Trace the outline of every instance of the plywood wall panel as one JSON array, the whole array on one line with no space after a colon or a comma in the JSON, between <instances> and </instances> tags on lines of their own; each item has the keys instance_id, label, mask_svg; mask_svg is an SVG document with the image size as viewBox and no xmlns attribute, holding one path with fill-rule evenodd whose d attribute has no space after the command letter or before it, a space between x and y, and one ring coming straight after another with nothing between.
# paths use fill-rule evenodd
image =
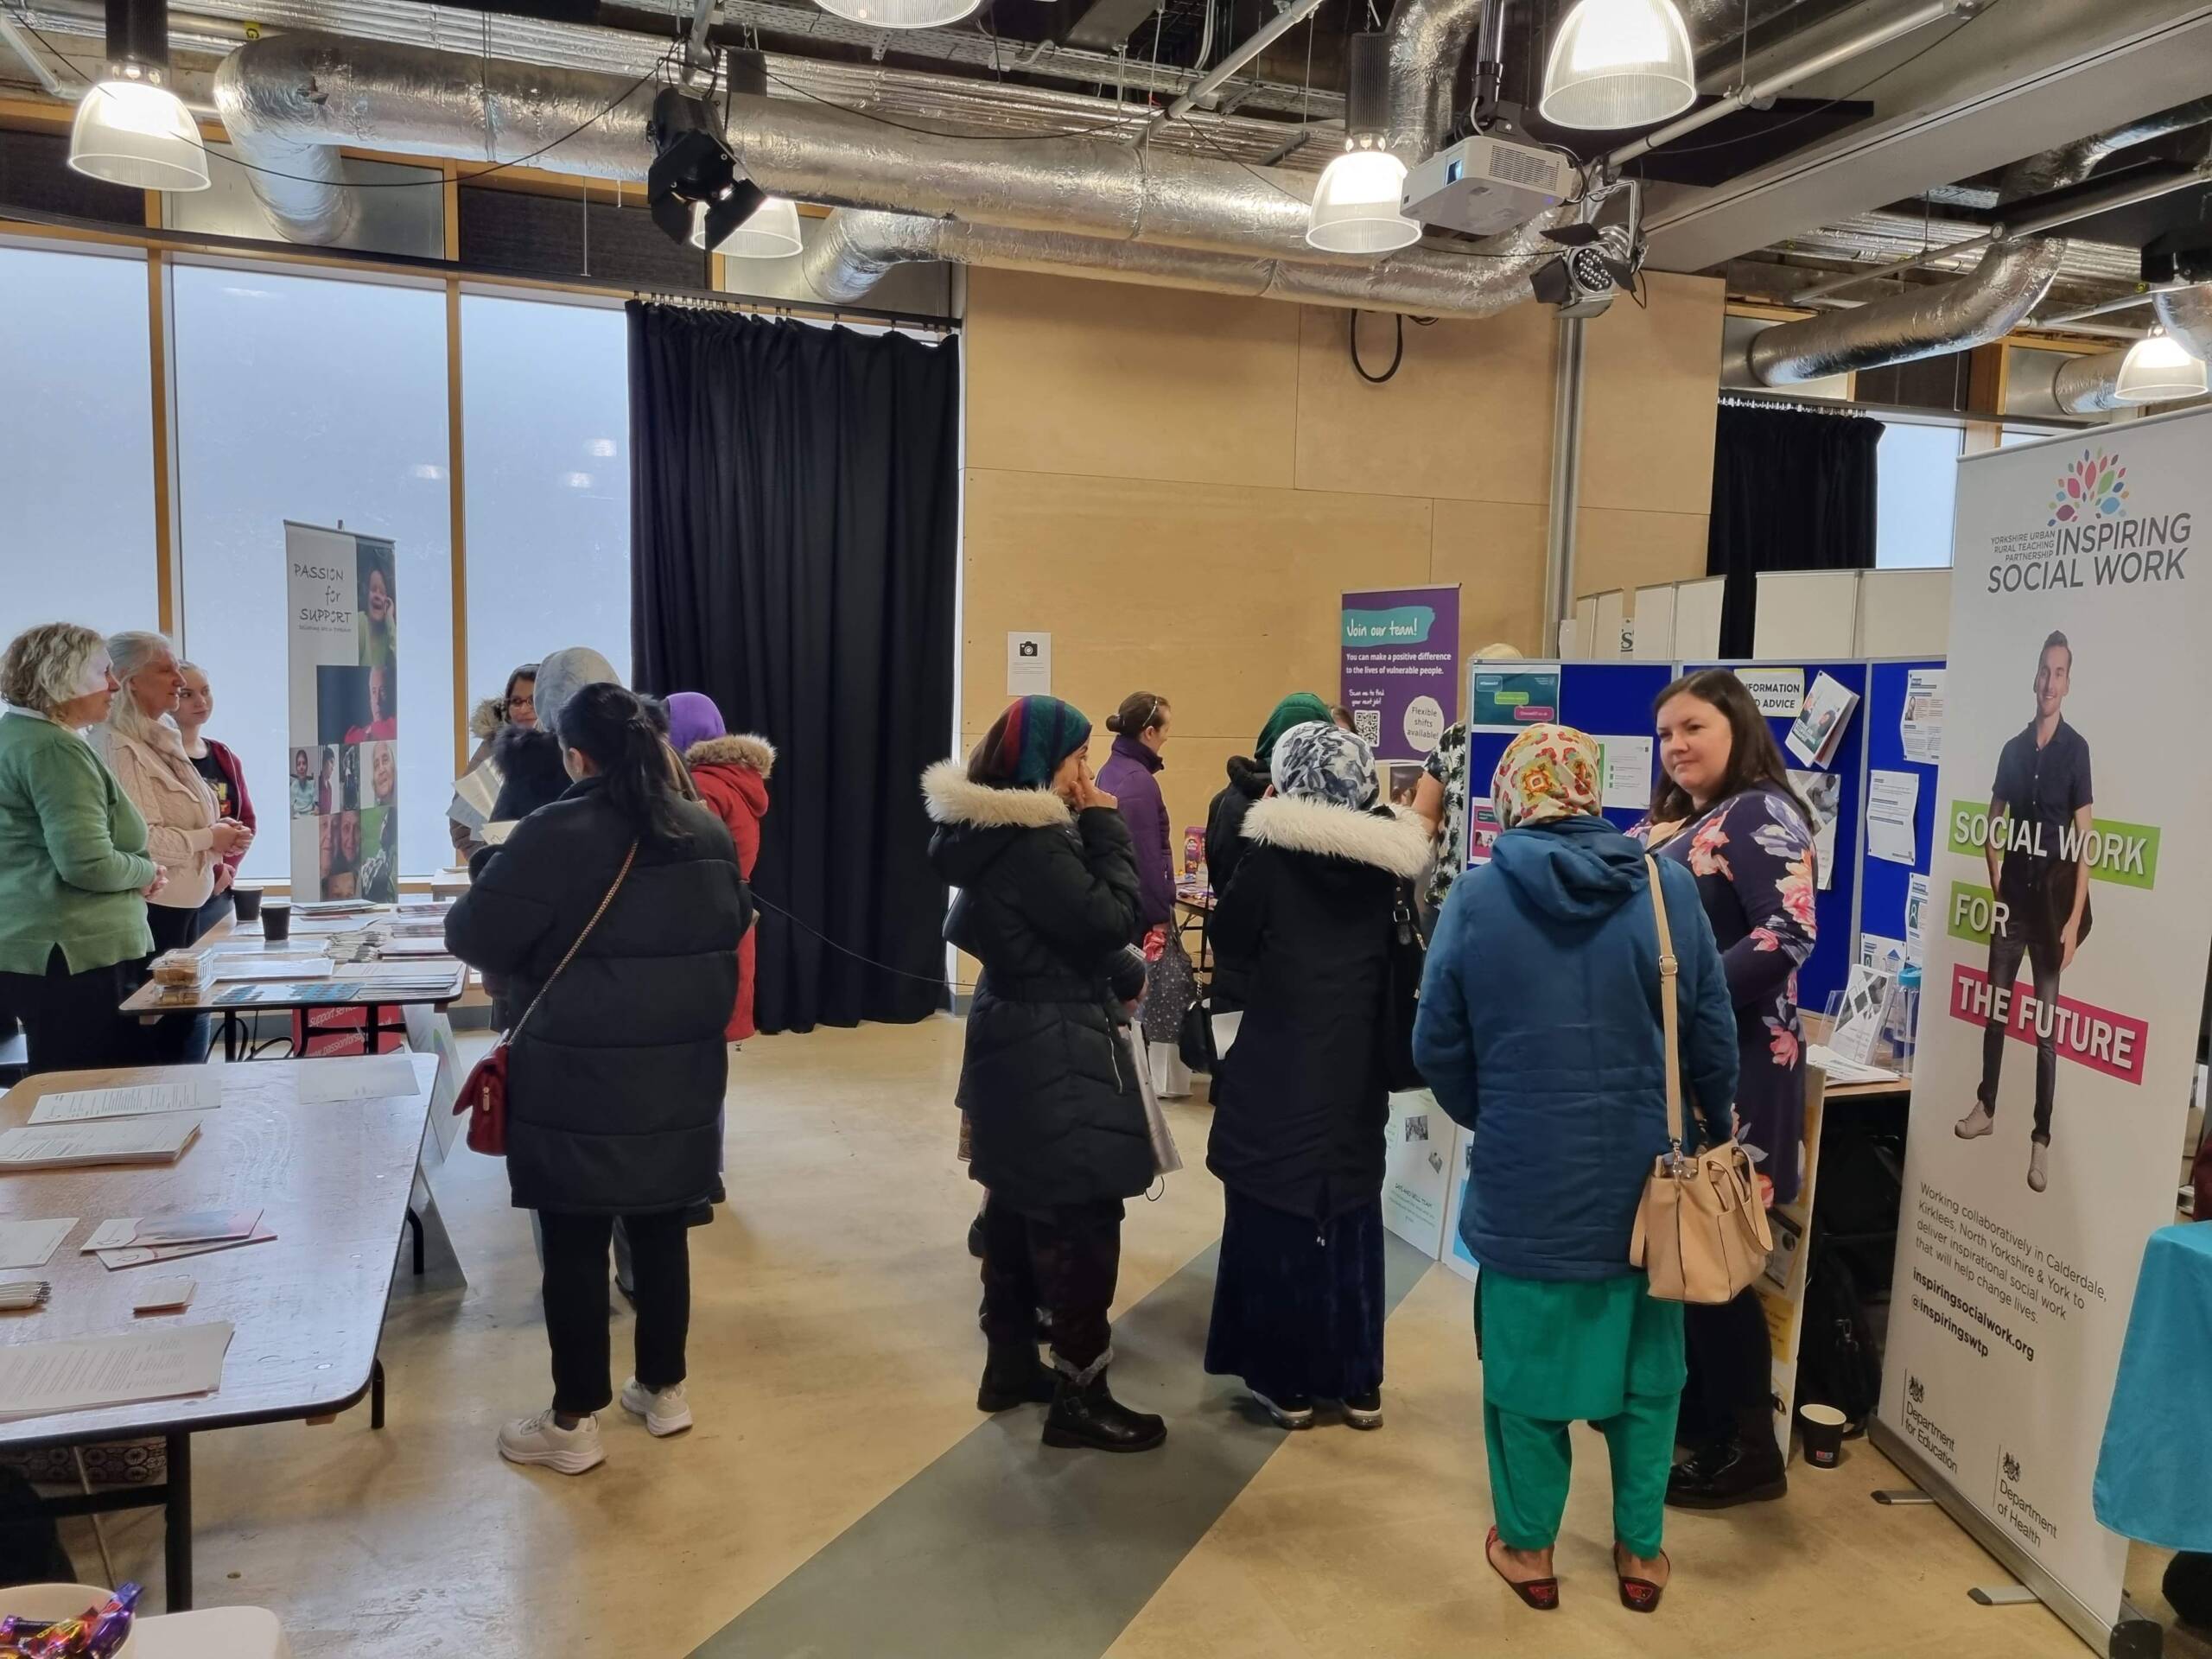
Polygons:
<instances>
[{"instance_id":1,"label":"plywood wall panel","mask_svg":"<svg viewBox=\"0 0 2212 1659\"><path fill-rule=\"evenodd\" d=\"M1577 546L1573 586L1580 594L1703 576L1706 572L1707 517L1702 513L1675 513L1586 508L1578 514Z\"/></svg>"},{"instance_id":2,"label":"plywood wall panel","mask_svg":"<svg viewBox=\"0 0 2212 1659\"><path fill-rule=\"evenodd\" d=\"M1709 511L1725 285L1718 279L1652 272L1646 275L1648 309L1623 299L1586 325L1584 420L1580 488L1582 506L1704 514ZM1581 592L1594 591L1588 583L1577 580Z\"/></svg>"},{"instance_id":3,"label":"plywood wall panel","mask_svg":"<svg viewBox=\"0 0 2212 1659\"><path fill-rule=\"evenodd\" d=\"M1430 581L1461 585L1461 658L1492 642L1508 643L1533 657L1545 652L1541 638L1548 514L1543 505L1439 500L1434 505Z\"/></svg>"},{"instance_id":4,"label":"plywood wall panel","mask_svg":"<svg viewBox=\"0 0 2212 1659\"><path fill-rule=\"evenodd\" d=\"M968 461L973 466L1003 470L1261 486L1291 485L1299 375L1299 308L1224 296L978 269L971 272L967 331Z\"/></svg>"}]
</instances>

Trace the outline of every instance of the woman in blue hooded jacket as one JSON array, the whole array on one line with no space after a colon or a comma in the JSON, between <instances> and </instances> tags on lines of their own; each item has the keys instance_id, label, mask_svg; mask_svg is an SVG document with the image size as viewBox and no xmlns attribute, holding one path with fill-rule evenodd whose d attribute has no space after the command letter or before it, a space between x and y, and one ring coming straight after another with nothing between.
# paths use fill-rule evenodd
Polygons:
<instances>
[{"instance_id":1,"label":"woman in blue hooded jacket","mask_svg":"<svg viewBox=\"0 0 2212 1659\"><path fill-rule=\"evenodd\" d=\"M1634 1219L1647 1175L1669 1145L1658 941L1644 849L1602 819L1599 753L1593 740L1567 727L1537 726L1518 736L1500 761L1491 795L1503 832L1489 862L1453 885L1430 950L1414 1036L1415 1061L1446 1112L1473 1134L1460 1236L1481 1267L1475 1316L1484 1375L1485 1439L1497 1522L1486 1543L1489 1561L1528 1605L1548 1611L1560 1601L1551 1557L1568 1489L1570 1422L1586 1419L1606 1436L1613 1479L1616 1570L1624 1605L1653 1611L1670 1570L1662 1548L1664 1503L1685 1362L1682 1306L1651 1298L1644 1273L1628 1261ZM1734 1019L1719 952L1688 870L1657 864L1676 957L1684 1092L1708 1143L1731 1134L1738 1062Z\"/></svg>"}]
</instances>

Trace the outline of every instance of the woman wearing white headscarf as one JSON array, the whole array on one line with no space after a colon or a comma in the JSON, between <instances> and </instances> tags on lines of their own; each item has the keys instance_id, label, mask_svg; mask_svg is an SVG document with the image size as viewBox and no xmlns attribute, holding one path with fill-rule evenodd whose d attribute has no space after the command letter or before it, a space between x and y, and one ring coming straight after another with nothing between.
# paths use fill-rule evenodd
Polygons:
<instances>
[{"instance_id":1,"label":"woman wearing white headscarf","mask_svg":"<svg viewBox=\"0 0 2212 1659\"><path fill-rule=\"evenodd\" d=\"M1354 1427L1381 1426L1383 1255L1382 1210L1388 1090L1384 1063L1391 931L1401 894L1427 871L1429 826L1379 807L1372 754L1361 739L1325 721L1293 726L1273 746L1268 793L1251 804L1241 826L1244 850L1211 920L1215 939L1252 966L1241 1029L1216 1074L1208 1165L1225 1185L1224 1224L1205 1363L1208 1372L1241 1376L1258 1402L1285 1428L1311 1424L1316 1399L1337 1400Z\"/></svg>"}]
</instances>

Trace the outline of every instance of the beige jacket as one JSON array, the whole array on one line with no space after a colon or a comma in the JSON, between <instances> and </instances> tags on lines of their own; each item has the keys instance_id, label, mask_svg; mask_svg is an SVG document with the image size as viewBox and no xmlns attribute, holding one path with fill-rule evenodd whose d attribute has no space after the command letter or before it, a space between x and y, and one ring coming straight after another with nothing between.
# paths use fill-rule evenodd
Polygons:
<instances>
[{"instance_id":1,"label":"beige jacket","mask_svg":"<svg viewBox=\"0 0 2212 1659\"><path fill-rule=\"evenodd\" d=\"M213 831L219 814L212 791L184 753L181 734L164 719L154 744L127 736L108 725L94 728L92 737L127 796L146 820L149 855L168 874L168 883L149 903L176 908L196 909L212 896L214 868L219 861L213 849Z\"/></svg>"}]
</instances>

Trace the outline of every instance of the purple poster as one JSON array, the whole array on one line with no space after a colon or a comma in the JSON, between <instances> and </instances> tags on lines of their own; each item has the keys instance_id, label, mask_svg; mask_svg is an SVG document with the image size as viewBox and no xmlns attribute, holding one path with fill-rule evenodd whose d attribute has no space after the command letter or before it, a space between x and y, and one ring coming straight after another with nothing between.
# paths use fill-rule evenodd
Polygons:
<instances>
[{"instance_id":1,"label":"purple poster","mask_svg":"<svg viewBox=\"0 0 2212 1659\"><path fill-rule=\"evenodd\" d=\"M1421 759L1432 750L1444 729L1459 719L1459 681L1458 664L1459 588L1455 585L1344 593L1341 599L1341 696L1354 716L1356 729L1381 760Z\"/></svg>"}]
</instances>

